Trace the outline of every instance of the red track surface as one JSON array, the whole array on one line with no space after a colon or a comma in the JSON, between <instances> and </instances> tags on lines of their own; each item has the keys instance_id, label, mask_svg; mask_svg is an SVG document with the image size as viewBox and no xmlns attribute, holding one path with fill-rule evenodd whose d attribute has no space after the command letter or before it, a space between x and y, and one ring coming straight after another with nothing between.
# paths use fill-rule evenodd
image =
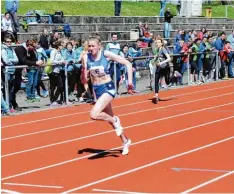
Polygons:
<instances>
[{"instance_id":1,"label":"red track surface","mask_svg":"<svg viewBox=\"0 0 234 194\"><path fill-rule=\"evenodd\" d=\"M2 118L2 186L3 192L11 191L36 193L61 192L118 192L122 191L135 192L157 193L190 191L195 192L234 192L234 157L233 153L234 141L234 80L162 92L161 97L168 100L162 101L157 105L152 104L150 100L152 94L116 99L113 104L115 114L120 116L122 124L125 128L127 134L132 140L133 144L130 149L131 153L127 156L121 156L121 144L110 125L104 122L94 122L89 119L89 111L93 106L86 105L62 108L10 117ZM174 168L182 168L175 172ZM108 151L100 153L103 149Z\"/></svg>"}]
</instances>

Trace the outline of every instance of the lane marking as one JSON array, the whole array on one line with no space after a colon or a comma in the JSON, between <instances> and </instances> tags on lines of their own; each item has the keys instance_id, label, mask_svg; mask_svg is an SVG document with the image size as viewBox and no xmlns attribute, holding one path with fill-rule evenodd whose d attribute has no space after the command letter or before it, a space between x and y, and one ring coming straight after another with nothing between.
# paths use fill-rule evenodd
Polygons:
<instances>
[{"instance_id":1,"label":"lane marking","mask_svg":"<svg viewBox=\"0 0 234 194\"><path fill-rule=\"evenodd\" d=\"M180 103L170 105L166 106L159 107L148 109L146 109L138 111L131 112L118 115L116 116L123 117L121 116L126 116L134 114L138 114L139 113L151 111L167 108L181 105L188 104L193 102L197 102L201 101L218 97L226 96L234 94L233 92L224 94L221 95L213 96L205 98L198 99L190 101L188 101ZM19 135L5 138L2 138L1 141L4 141L19 138L27 136L39 134L53 131L68 128L82 125L86 124L93 123L96 121L90 120L92 121L88 121L80 123L58 127L45 130L42 130L35 132Z\"/></svg>"},{"instance_id":2,"label":"lane marking","mask_svg":"<svg viewBox=\"0 0 234 194\"><path fill-rule=\"evenodd\" d=\"M102 192L107 193L119 193L134 194L147 194L149 193L137 192L123 191L115 190L111 190L97 189L92 189L92 191Z\"/></svg>"},{"instance_id":3,"label":"lane marking","mask_svg":"<svg viewBox=\"0 0 234 194\"><path fill-rule=\"evenodd\" d=\"M57 188L55 189L64 188L60 186L55 186L41 185L30 184L16 183L2 183L5 185L20 186L33 187L48 188Z\"/></svg>"},{"instance_id":4,"label":"lane marking","mask_svg":"<svg viewBox=\"0 0 234 194\"><path fill-rule=\"evenodd\" d=\"M14 191L5 189L1 189L1 194L3 192L11 194L21 194L18 192Z\"/></svg>"},{"instance_id":5,"label":"lane marking","mask_svg":"<svg viewBox=\"0 0 234 194\"><path fill-rule=\"evenodd\" d=\"M203 149L208 148L221 143L234 139L234 136L227 138L202 146L198 147L194 149L184 152L159 160L146 164L130 170L124 171L124 172L113 175L90 183L70 189L66 191L62 192L62 194L68 193L83 189L91 186L96 185L100 183L120 177L124 175L144 169L160 163L174 159L182 156L187 155L191 153L199 151ZM234 171L228 173L229 175L232 173L234 173Z\"/></svg>"},{"instance_id":6,"label":"lane marking","mask_svg":"<svg viewBox=\"0 0 234 194\"><path fill-rule=\"evenodd\" d=\"M170 168L173 170L178 172L183 171L192 171L207 172L231 172L229 170L225 170L211 169L204 169L190 168Z\"/></svg>"},{"instance_id":7,"label":"lane marking","mask_svg":"<svg viewBox=\"0 0 234 194\"><path fill-rule=\"evenodd\" d=\"M205 182L196 186L181 193L182 194L186 194L193 191L205 186L212 183L217 181L221 179L231 175L234 174L234 170L231 171L215 178Z\"/></svg>"},{"instance_id":8,"label":"lane marking","mask_svg":"<svg viewBox=\"0 0 234 194\"><path fill-rule=\"evenodd\" d=\"M57 163L39 168L38 168L21 173L9 176L1 179L1 181L25 175L40 171L59 166L73 162L77 161L94 156L110 151L123 148L120 146L108 150L93 154L91 154L81 157L68 160L58 163ZM158 139L172 135L180 133L196 128L223 121L234 118L234 116L230 116L232 117L229 117L202 124L199 125L186 128L165 134L164 134L143 140L133 143L130 145L132 146L143 143L148 142L153 140Z\"/></svg>"},{"instance_id":9,"label":"lane marking","mask_svg":"<svg viewBox=\"0 0 234 194\"><path fill-rule=\"evenodd\" d=\"M15 126L17 126L21 125L34 123L44 121L56 119L60 118L67 117L75 115L83 114L91 112L90 111L90 110L88 111L81 112L75 113L67 114L59 116L52 117L48 118L40 119L32 121L18 123L10 125L2 126L2 128L7 128ZM167 97L165 98L171 98L175 97L184 96L192 94L195 94L203 92L217 90L225 88L233 87L233 85L229 85L231 86L226 86L220 87L209 89L193 92L185 93L177 95L175 95ZM149 102L149 100L144 100L146 101L142 101L128 104L116 106L113 106L113 108L119 108L127 106L130 106L143 103ZM148 95L150 94L145 94Z\"/></svg>"}]
</instances>

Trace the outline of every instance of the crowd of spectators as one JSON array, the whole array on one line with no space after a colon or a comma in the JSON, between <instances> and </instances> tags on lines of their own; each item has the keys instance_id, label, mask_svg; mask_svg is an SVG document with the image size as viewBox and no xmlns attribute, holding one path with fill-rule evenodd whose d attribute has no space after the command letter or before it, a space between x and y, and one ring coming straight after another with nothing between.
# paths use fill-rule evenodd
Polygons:
<instances>
[{"instance_id":1,"label":"crowd of spectators","mask_svg":"<svg viewBox=\"0 0 234 194\"><path fill-rule=\"evenodd\" d=\"M14 20L17 9L7 11L2 22L2 30L3 36L1 49L2 53L1 59L2 87L1 98L2 114L9 114L22 110L18 104L16 98L17 92L21 89L22 81L26 81L26 101L29 103L40 101L40 98L49 98L50 102L50 107L57 107L62 105L69 100L68 104L77 103L91 103L95 101L95 97L92 94L92 84L82 82L82 56L88 51L87 40L76 40L73 38L61 37L61 33L56 31L51 34L45 28L41 33L40 37L31 39L13 49L12 44L17 38L18 24ZM133 75L134 93L138 93L137 88L137 71L140 63L144 63L150 70L151 84L153 79L155 70L154 64L155 60L151 55L158 56L157 41L165 38L162 45L169 54L177 54L172 57L165 67L164 73L157 77L159 83L159 88L166 88L176 86L184 85L183 75L187 68L191 68L190 73L190 78L191 84L201 84L209 81L215 78L216 55L212 53L218 52L221 63L219 70L219 78L224 79L234 78L233 70L234 54L234 31L227 36L224 31L220 33L211 33L203 27L199 32L195 30L186 31L179 29L172 43L171 38L171 20L172 16L168 8L164 14L165 18L164 29L164 37L151 33L148 23L139 22L139 24L136 28L139 33L139 39L130 44L126 43L120 45L118 41L118 33L112 33L110 42L105 45L103 43L103 48L128 59L133 64ZM117 95L120 84L126 84L126 92L127 90L127 72L123 65L110 62L110 70L112 78L116 79ZM136 59L144 55L144 49L141 47L147 47L147 57L142 61ZM4 98L6 92L9 93L9 105L6 104ZM6 66L11 66L12 68L8 69L8 76L6 80L4 75ZM68 94L66 95L65 85L66 81L66 72L67 70L68 90ZM49 86L45 85L43 80L44 76L48 78ZM8 83L8 91L4 90L4 82ZM15 66L27 65L27 68L18 68ZM75 93L75 101L71 100ZM116 69L116 77L114 76ZM151 89L154 87L152 83Z\"/></svg>"}]
</instances>

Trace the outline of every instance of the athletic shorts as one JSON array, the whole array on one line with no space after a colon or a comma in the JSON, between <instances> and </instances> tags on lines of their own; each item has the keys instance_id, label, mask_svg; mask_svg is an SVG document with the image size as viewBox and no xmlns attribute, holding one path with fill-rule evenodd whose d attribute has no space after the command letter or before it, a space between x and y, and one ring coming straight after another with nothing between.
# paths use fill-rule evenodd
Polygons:
<instances>
[{"instance_id":1,"label":"athletic shorts","mask_svg":"<svg viewBox=\"0 0 234 194\"><path fill-rule=\"evenodd\" d=\"M107 93L114 98L115 98L116 94L114 83L115 82L111 81L109 82L104 84L98 85L93 85L93 89L96 97L97 99L100 98L101 95L105 93Z\"/></svg>"}]
</instances>

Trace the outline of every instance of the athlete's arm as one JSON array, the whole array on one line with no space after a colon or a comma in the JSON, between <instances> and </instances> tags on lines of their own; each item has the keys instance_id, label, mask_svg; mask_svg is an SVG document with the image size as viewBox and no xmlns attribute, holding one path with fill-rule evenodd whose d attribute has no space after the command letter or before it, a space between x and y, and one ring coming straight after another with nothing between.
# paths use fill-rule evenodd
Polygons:
<instances>
[{"instance_id":1,"label":"athlete's arm","mask_svg":"<svg viewBox=\"0 0 234 194\"><path fill-rule=\"evenodd\" d=\"M132 69L132 65L129 61L124 58L109 51L104 51L104 56L105 56L110 60L115 61L121 64L126 66L127 67L128 77L128 85L130 85L131 87L132 83L132 76L133 72Z\"/></svg>"}]
</instances>

